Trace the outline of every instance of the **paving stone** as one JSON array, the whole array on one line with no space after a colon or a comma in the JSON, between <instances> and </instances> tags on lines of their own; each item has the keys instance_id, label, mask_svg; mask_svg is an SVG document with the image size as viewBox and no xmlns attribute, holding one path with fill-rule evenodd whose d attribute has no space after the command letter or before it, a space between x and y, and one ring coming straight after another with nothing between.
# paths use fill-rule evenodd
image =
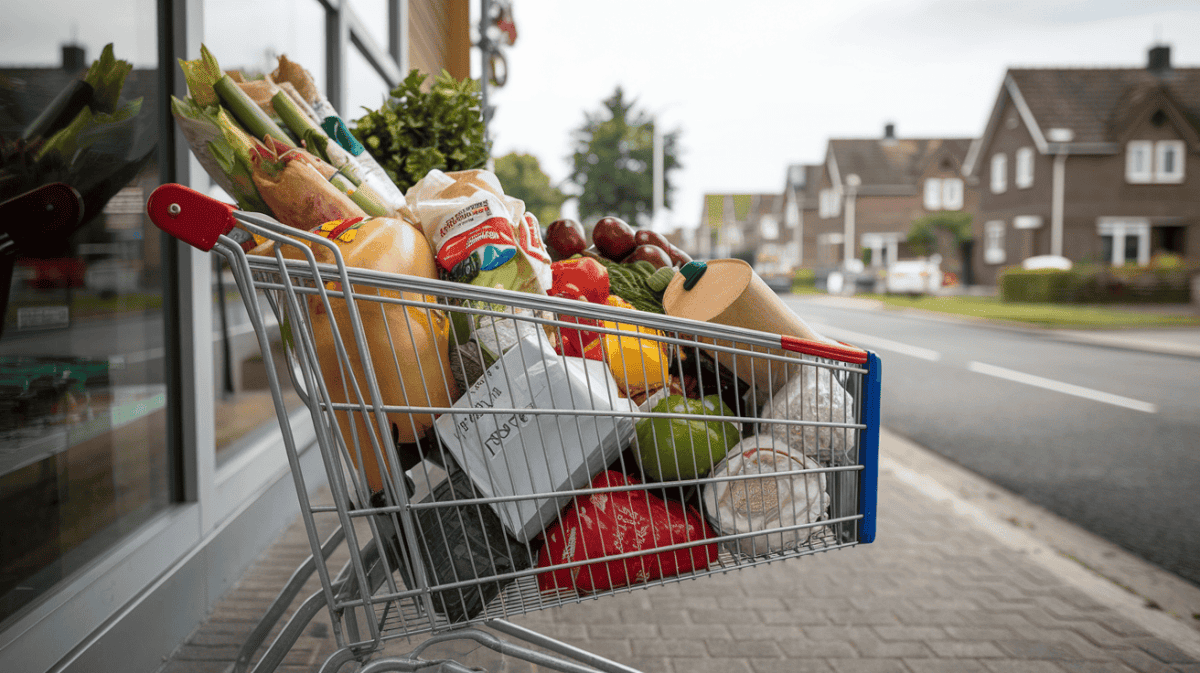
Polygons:
<instances>
[{"instance_id":1,"label":"paving stone","mask_svg":"<svg viewBox=\"0 0 1200 673\"><path fill-rule=\"evenodd\" d=\"M986 673L986 669L981 662L967 659L905 659L904 662L913 673Z\"/></svg>"},{"instance_id":2,"label":"paving stone","mask_svg":"<svg viewBox=\"0 0 1200 673\"><path fill-rule=\"evenodd\" d=\"M750 659L750 664L754 673L830 673L833 669L824 660L811 660L791 659L787 660L773 659Z\"/></svg>"},{"instance_id":3,"label":"paving stone","mask_svg":"<svg viewBox=\"0 0 1200 673\"><path fill-rule=\"evenodd\" d=\"M882 640L897 641L920 640L940 640L948 638L948 630L940 627L889 626L875 626L874 630Z\"/></svg>"},{"instance_id":4,"label":"paving stone","mask_svg":"<svg viewBox=\"0 0 1200 673\"><path fill-rule=\"evenodd\" d=\"M751 673L750 663L744 659L692 659L681 663L676 661L672 668L681 673Z\"/></svg>"},{"instance_id":5,"label":"paving stone","mask_svg":"<svg viewBox=\"0 0 1200 673\"><path fill-rule=\"evenodd\" d=\"M728 633L733 639L742 641L751 640L773 640L777 641L796 640L804 638L804 631L797 625L756 625L730 624L722 628L727 629Z\"/></svg>"},{"instance_id":6,"label":"paving stone","mask_svg":"<svg viewBox=\"0 0 1200 673\"><path fill-rule=\"evenodd\" d=\"M1125 651L1117 651L1113 654L1124 663L1139 673L1176 673L1173 668L1148 654L1140 650L1127 650Z\"/></svg>"},{"instance_id":7,"label":"paving stone","mask_svg":"<svg viewBox=\"0 0 1200 673\"><path fill-rule=\"evenodd\" d=\"M993 673L1064 673L1064 669L1052 662L1042 661L985 661L984 663L987 669Z\"/></svg>"},{"instance_id":8,"label":"paving stone","mask_svg":"<svg viewBox=\"0 0 1200 673\"><path fill-rule=\"evenodd\" d=\"M599 623L599 624L577 625L582 627L588 639L631 639L638 638L642 639L654 637L658 634L659 626L650 624ZM558 638L562 636L550 636Z\"/></svg>"},{"instance_id":9,"label":"paving stone","mask_svg":"<svg viewBox=\"0 0 1200 673\"><path fill-rule=\"evenodd\" d=\"M782 657L782 651L775 641L769 640L739 641L729 640L710 640L705 642L709 656L716 658L761 658Z\"/></svg>"},{"instance_id":10,"label":"paving stone","mask_svg":"<svg viewBox=\"0 0 1200 673\"><path fill-rule=\"evenodd\" d=\"M887 659L836 659L829 662L837 673L910 673L903 662L899 660Z\"/></svg>"},{"instance_id":11,"label":"paving stone","mask_svg":"<svg viewBox=\"0 0 1200 673\"><path fill-rule=\"evenodd\" d=\"M719 624L736 623L749 624L762 623L762 619L757 612L748 610L693 609L686 612L692 622L698 624Z\"/></svg>"},{"instance_id":12,"label":"paving stone","mask_svg":"<svg viewBox=\"0 0 1200 673\"><path fill-rule=\"evenodd\" d=\"M1032 640L1009 640L1005 641L997 641L996 645L1014 658L1021 659L1054 660L1058 661L1065 660L1082 660L1081 656L1070 645Z\"/></svg>"},{"instance_id":13,"label":"paving stone","mask_svg":"<svg viewBox=\"0 0 1200 673\"><path fill-rule=\"evenodd\" d=\"M949 637L958 640L993 641L997 640L1012 639L1018 631L1016 629L1001 627L970 627L948 626L945 630Z\"/></svg>"},{"instance_id":14,"label":"paving stone","mask_svg":"<svg viewBox=\"0 0 1200 673\"><path fill-rule=\"evenodd\" d=\"M993 643L984 641L931 641L927 643L937 656L941 657L964 658L999 658L1004 655Z\"/></svg>"},{"instance_id":15,"label":"paving stone","mask_svg":"<svg viewBox=\"0 0 1200 673\"><path fill-rule=\"evenodd\" d=\"M784 641L776 643L783 652L785 657L797 659L822 659L853 658L859 656L851 643L843 641L826 641L800 640L798 641Z\"/></svg>"},{"instance_id":16,"label":"paving stone","mask_svg":"<svg viewBox=\"0 0 1200 673\"><path fill-rule=\"evenodd\" d=\"M1133 673L1133 669L1119 662L1082 662L1066 661L1064 662L1056 662L1068 673Z\"/></svg>"},{"instance_id":17,"label":"paving stone","mask_svg":"<svg viewBox=\"0 0 1200 673\"><path fill-rule=\"evenodd\" d=\"M1195 664L1200 662L1173 645L1157 638L1138 639L1133 642L1138 648L1166 663L1175 664Z\"/></svg>"},{"instance_id":18,"label":"paving stone","mask_svg":"<svg viewBox=\"0 0 1200 673\"><path fill-rule=\"evenodd\" d=\"M823 612L813 611L782 611L767 610L758 612L764 624L775 624L805 626L825 625L831 623Z\"/></svg>"},{"instance_id":19,"label":"paving stone","mask_svg":"<svg viewBox=\"0 0 1200 673\"><path fill-rule=\"evenodd\" d=\"M730 627L720 624L680 624L658 624L657 628L661 638L669 640L680 639L701 639L705 640L716 639L727 640L733 638L730 632ZM753 628L769 628L771 627L757 626Z\"/></svg>"},{"instance_id":20,"label":"paving stone","mask_svg":"<svg viewBox=\"0 0 1200 673\"><path fill-rule=\"evenodd\" d=\"M897 625L901 622L892 612L880 612L852 610L843 611L826 611L826 615L831 624L890 626Z\"/></svg>"},{"instance_id":21,"label":"paving stone","mask_svg":"<svg viewBox=\"0 0 1200 673\"><path fill-rule=\"evenodd\" d=\"M706 656L706 648L703 640L678 639L674 640L657 639L651 640L643 639L631 640L632 652L637 656L650 657L662 656L667 657L684 657L689 658Z\"/></svg>"}]
</instances>

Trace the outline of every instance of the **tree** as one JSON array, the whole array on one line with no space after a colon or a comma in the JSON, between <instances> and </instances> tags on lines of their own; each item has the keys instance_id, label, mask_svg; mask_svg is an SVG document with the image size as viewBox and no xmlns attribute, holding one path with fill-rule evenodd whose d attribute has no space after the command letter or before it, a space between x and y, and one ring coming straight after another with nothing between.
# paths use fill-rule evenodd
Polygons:
<instances>
[{"instance_id":1,"label":"tree","mask_svg":"<svg viewBox=\"0 0 1200 673\"><path fill-rule=\"evenodd\" d=\"M506 194L523 200L527 211L532 212L543 227L560 218L561 208L568 196L551 183L550 177L544 173L537 158L531 155L513 152L495 159L494 171Z\"/></svg>"},{"instance_id":2,"label":"tree","mask_svg":"<svg viewBox=\"0 0 1200 673\"><path fill-rule=\"evenodd\" d=\"M603 109L596 113L585 113L585 123L573 132L573 169L569 180L580 189L579 202L580 217L584 219L615 215L635 226L649 226L653 205L653 152L654 120L645 112L635 108L636 101L627 99L619 85L612 96L603 102ZM679 130L663 133L664 205L670 207L673 188L670 177L671 171L681 167L678 157Z\"/></svg>"},{"instance_id":3,"label":"tree","mask_svg":"<svg viewBox=\"0 0 1200 673\"><path fill-rule=\"evenodd\" d=\"M949 211L941 211L913 220L907 239L911 249L918 254L925 256L937 251L939 247L937 231L947 232L952 240L954 249L960 261L964 284L972 284L973 274L970 266L971 248L973 244L972 217L969 213Z\"/></svg>"}]
</instances>

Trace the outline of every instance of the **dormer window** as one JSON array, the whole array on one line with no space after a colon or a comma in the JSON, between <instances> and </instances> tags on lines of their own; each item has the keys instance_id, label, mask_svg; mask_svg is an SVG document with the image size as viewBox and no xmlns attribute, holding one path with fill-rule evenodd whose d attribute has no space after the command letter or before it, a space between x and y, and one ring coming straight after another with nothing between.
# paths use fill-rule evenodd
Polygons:
<instances>
[{"instance_id":1,"label":"dormer window","mask_svg":"<svg viewBox=\"0 0 1200 673\"><path fill-rule=\"evenodd\" d=\"M1185 145L1181 140L1166 140L1156 141L1137 140L1127 143L1126 162L1126 181L1134 184L1159 183L1180 183L1184 181Z\"/></svg>"},{"instance_id":2,"label":"dormer window","mask_svg":"<svg viewBox=\"0 0 1200 673\"><path fill-rule=\"evenodd\" d=\"M1007 156L1001 152L993 155L991 159L990 182L991 191L997 194L1005 192L1007 188Z\"/></svg>"},{"instance_id":3,"label":"dormer window","mask_svg":"<svg viewBox=\"0 0 1200 673\"><path fill-rule=\"evenodd\" d=\"M1015 184L1018 189L1023 189L1031 187L1034 181L1034 151L1032 147L1024 147L1017 150L1015 157Z\"/></svg>"},{"instance_id":4,"label":"dormer window","mask_svg":"<svg viewBox=\"0 0 1200 673\"><path fill-rule=\"evenodd\" d=\"M923 204L926 210L932 211L945 210L958 210L962 208L963 202L963 181L959 178L929 178L924 181Z\"/></svg>"}]
</instances>

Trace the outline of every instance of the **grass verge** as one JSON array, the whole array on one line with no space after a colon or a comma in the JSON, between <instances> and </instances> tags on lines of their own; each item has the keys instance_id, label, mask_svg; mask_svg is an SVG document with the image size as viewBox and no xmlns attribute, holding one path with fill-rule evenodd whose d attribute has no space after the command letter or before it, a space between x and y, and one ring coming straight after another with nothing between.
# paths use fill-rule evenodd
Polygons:
<instances>
[{"instance_id":1,"label":"grass verge","mask_svg":"<svg viewBox=\"0 0 1200 673\"><path fill-rule=\"evenodd\" d=\"M889 307L910 308L987 319L1015 322L1050 328L1093 329L1144 328L1200 326L1200 316L1195 313L1165 311L1154 308L1128 308L1092 305L1025 303L1005 303L994 297L934 297L930 296L912 297L892 295L860 295L879 300Z\"/></svg>"}]
</instances>

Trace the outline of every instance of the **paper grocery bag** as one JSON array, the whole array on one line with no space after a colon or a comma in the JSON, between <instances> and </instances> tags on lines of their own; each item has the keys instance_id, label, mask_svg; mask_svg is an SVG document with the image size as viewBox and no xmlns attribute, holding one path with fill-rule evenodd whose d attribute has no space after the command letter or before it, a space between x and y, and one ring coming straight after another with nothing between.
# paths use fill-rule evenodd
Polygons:
<instances>
[{"instance_id":1,"label":"paper grocery bag","mask_svg":"<svg viewBox=\"0 0 1200 673\"><path fill-rule=\"evenodd\" d=\"M604 470L630 442L635 430L631 416L578 415L575 410L634 412L636 407L621 395L606 363L557 355L541 330L523 330L517 343L489 368L453 406L457 411L444 414L435 423L439 437L484 497L543 496L490 503L508 532L522 542L532 539L557 520L560 509L570 501L570 495L555 495L560 491L587 486L592 476ZM502 413L486 413L488 409L509 410ZM558 413L536 413L540 410L553 410Z\"/></svg>"}]
</instances>

